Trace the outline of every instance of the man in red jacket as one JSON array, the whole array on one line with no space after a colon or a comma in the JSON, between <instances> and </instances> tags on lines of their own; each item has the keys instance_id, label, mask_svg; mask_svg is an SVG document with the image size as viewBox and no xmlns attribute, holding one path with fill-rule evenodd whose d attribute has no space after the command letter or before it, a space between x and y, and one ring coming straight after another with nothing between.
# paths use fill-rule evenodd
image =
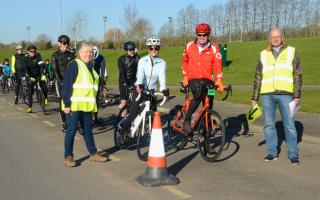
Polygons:
<instances>
[{"instance_id":1,"label":"man in red jacket","mask_svg":"<svg viewBox=\"0 0 320 200\"><path fill-rule=\"evenodd\" d=\"M183 83L184 87L189 86L193 95L193 99L190 103L189 108L186 115L186 123L184 128L187 133L191 133L192 131L190 123L192 114L194 113L205 96L207 91L205 86L216 84L218 92L223 92L224 88L223 84L222 65L220 50L217 44L209 41L209 37L211 32L211 28L208 24L203 23L196 25L195 31L197 35L195 41L189 42L186 46L183 53L182 61ZM212 107L213 97L210 100L210 107ZM215 75L215 83L213 76L213 70Z\"/></svg>"}]
</instances>

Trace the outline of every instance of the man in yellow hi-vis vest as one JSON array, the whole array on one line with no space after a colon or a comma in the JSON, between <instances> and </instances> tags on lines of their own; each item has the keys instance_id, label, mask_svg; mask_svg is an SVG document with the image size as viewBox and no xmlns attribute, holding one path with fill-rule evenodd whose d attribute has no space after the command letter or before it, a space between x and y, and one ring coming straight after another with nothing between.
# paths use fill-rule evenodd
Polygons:
<instances>
[{"instance_id":1,"label":"man in yellow hi-vis vest","mask_svg":"<svg viewBox=\"0 0 320 200\"><path fill-rule=\"evenodd\" d=\"M90 160L104 162L108 160L107 158L97 153L97 151L92 132L92 113L97 111L97 105L96 98L98 87L99 77L92 67L93 47L90 43L83 43L79 50L79 55L80 59L76 59L72 61L67 65L67 69L63 79L62 96L62 109L66 115L66 119L67 129L64 142L65 146L64 161L65 166L72 167L76 166L76 163L73 158L73 144L78 125L79 120L84 130L84 139L88 150L90 154Z\"/></svg>"},{"instance_id":2,"label":"man in yellow hi-vis vest","mask_svg":"<svg viewBox=\"0 0 320 200\"><path fill-rule=\"evenodd\" d=\"M275 114L277 105L278 105L281 115L284 127L285 135L288 148L288 158L293 165L299 165L300 161L298 156L297 139L297 132L295 127L294 118L290 116L290 111L289 104L291 102L297 106L300 104L302 79L302 70L299 57L295 48L293 47L287 46L283 40L283 35L281 29L272 29L269 35L269 39L270 43L267 49L261 52L256 68L252 100L252 106L256 105L260 95L261 94L263 108L264 122L264 131L265 139L268 151L265 161L277 160L278 156L278 138L275 126Z\"/></svg>"}]
</instances>

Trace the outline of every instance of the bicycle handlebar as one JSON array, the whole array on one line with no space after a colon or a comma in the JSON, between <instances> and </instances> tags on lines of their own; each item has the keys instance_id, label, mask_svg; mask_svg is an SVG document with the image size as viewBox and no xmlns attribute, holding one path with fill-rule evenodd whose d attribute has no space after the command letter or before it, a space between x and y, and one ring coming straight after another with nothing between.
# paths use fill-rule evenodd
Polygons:
<instances>
[{"instance_id":1,"label":"bicycle handlebar","mask_svg":"<svg viewBox=\"0 0 320 200\"><path fill-rule=\"evenodd\" d=\"M163 106L167 101L168 99L169 98L165 96L160 92L156 92L153 90L144 90L141 92L140 92L135 100L137 101L141 98L141 94L143 91L143 93L153 97L159 96L163 96L163 99L159 105L159 106Z\"/></svg>"}]
</instances>

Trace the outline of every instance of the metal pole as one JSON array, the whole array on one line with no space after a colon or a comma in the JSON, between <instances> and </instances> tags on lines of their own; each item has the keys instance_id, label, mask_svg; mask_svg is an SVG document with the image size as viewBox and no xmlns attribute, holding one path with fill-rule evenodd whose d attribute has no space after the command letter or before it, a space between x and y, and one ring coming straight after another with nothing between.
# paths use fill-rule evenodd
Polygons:
<instances>
[{"instance_id":1,"label":"metal pole","mask_svg":"<svg viewBox=\"0 0 320 200\"><path fill-rule=\"evenodd\" d=\"M172 27L173 29L172 25L173 19L172 17L168 17L169 21L169 46L172 46Z\"/></svg>"},{"instance_id":2,"label":"metal pole","mask_svg":"<svg viewBox=\"0 0 320 200\"><path fill-rule=\"evenodd\" d=\"M104 35L106 30L105 29L105 25L107 20L107 16L103 16L102 19L103 17L104 26L103 39L104 41Z\"/></svg>"},{"instance_id":3,"label":"metal pole","mask_svg":"<svg viewBox=\"0 0 320 200\"><path fill-rule=\"evenodd\" d=\"M63 22L62 11L62 1L60 0L60 24L61 28L60 26L61 30L61 34L63 34L63 24L62 20Z\"/></svg>"},{"instance_id":4,"label":"metal pole","mask_svg":"<svg viewBox=\"0 0 320 200\"><path fill-rule=\"evenodd\" d=\"M26 28L28 32L28 40L30 43L30 36L31 26L27 26Z\"/></svg>"}]
</instances>

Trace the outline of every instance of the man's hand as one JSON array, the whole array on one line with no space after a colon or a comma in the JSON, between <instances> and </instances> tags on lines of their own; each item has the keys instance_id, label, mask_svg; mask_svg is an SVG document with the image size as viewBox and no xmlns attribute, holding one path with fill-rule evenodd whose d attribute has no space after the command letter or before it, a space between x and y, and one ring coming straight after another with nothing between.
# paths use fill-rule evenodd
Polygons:
<instances>
[{"instance_id":1,"label":"man's hand","mask_svg":"<svg viewBox=\"0 0 320 200\"><path fill-rule=\"evenodd\" d=\"M215 83L215 84L217 87L217 91L222 92L224 92L224 87L222 81L218 79Z\"/></svg>"},{"instance_id":2,"label":"man's hand","mask_svg":"<svg viewBox=\"0 0 320 200\"><path fill-rule=\"evenodd\" d=\"M188 86L188 78L189 77L185 76L183 78L183 86L186 87Z\"/></svg>"},{"instance_id":3,"label":"man's hand","mask_svg":"<svg viewBox=\"0 0 320 200\"><path fill-rule=\"evenodd\" d=\"M301 98L294 98L294 101L296 105L300 105L301 101Z\"/></svg>"},{"instance_id":4,"label":"man's hand","mask_svg":"<svg viewBox=\"0 0 320 200\"><path fill-rule=\"evenodd\" d=\"M257 101L255 100L251 100L252 107L255 107L257 105Z\"/></svg>"},{"instance_id":5,"label":"man's hand","mask_svg":"<svg viewBox=\"0 0 320 200\"><path fill-rule=\"evenodd\" d=\"M64 110L65 115L66 114L70 114L71 112L71 108L69 107L65 107Z\"/></svg>"},{"instance_id":6,"label":"man's hand","mask_svg":"<svg viewBox=\"0 0 320 200\"><path fill-rule=\"evenodd\" d=\"M30 80L33 82L37 81L36 80L35 78L31 77L30 76Z\"/></svg>"}]
</instances>

